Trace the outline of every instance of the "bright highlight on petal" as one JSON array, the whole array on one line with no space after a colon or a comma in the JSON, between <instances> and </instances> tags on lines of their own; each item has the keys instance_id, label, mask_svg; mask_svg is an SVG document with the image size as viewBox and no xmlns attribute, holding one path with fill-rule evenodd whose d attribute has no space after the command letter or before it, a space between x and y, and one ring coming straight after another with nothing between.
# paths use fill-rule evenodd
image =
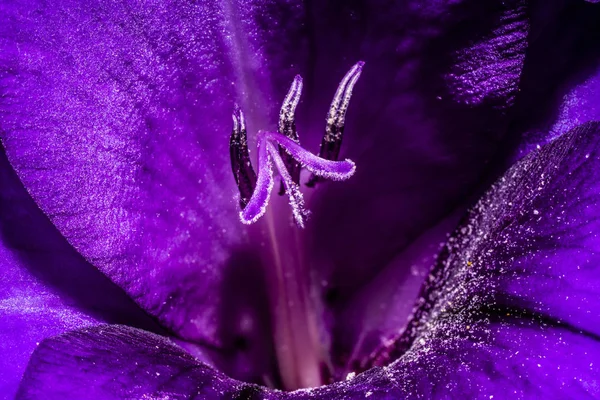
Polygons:
<instances>
[{"instance_id":1,"label":"bright highlight on petal","mask_svg":"<svg viewBox=\"0 0 600 400\"><path fill-rule=\"evenodd\" d=\"M233 116L233 129L230 141L230 151L233 174L240 191L241 221L246 224L254 223L265 213L274 183L273 162L282 178L280 194L287 193L294 218L298 226L303 228L310 213L304 207L304 202L299 183L301 169L305 168L313 174L307 185L312 186L321 178L339 181L348 179L354 174L356 167L352 160L337 161L341 144L345 117L352 91L361 73L364 62L359 62L345 75L337 90L327 118L327 125L319 156L312 154L300 145L295 123L295 110L298 104L302 90L302 79L298 74L294 79L281 108L278 129L280 133L268 132L258 132L258 179L254 171L249 157L245 121L242 111L236 106Z\"/></svg>"}]
</instances>

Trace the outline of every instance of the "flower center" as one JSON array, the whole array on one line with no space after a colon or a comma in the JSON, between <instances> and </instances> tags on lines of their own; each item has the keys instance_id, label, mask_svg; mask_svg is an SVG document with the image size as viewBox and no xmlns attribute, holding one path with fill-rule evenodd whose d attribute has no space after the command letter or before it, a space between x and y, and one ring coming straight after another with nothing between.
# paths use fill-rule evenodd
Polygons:
<instances>
[{"instance_id":1,"label":"flower center","mask_svg":"<svg viewBox=\"0 0 600 400\"><path fill-rule=\"evenodd\" d=\"M309 272L303 257L300 228L304 228L310 214L306 208L300 185L300 173L303 168L313 174L305 184L312 188L323 179L346 180L355 173L355 165L351 160L338 161L343 134L345 117L353 89L360 76L364 62L359 62L350 69L339 85L327 116L325 132L318 157L300 146L295 123L295 112L302 90L302 77L295 77L282 105L279 117L278 132L259 132L257 136L257 173L253 168L248 149L246 125L243 113L236 105L233 115L233 129L230 140L230 154L233 173L240 192L240 219L245 224L252 224L264 216L269 243L268 258L270 286L275 288L272 298L273 334L280 377L284 388L290 390L306 387L314 387L327 383L331 374L326 347L323 343L321 321L318 302L311 287ZM272 189L274 185L274 166L281 179L279 195L287 194L296 228L278 222L275 216L282 213L267 212ZM293 244L292 248L281 248L280 243Z\"/></svg>"}]
</instances>

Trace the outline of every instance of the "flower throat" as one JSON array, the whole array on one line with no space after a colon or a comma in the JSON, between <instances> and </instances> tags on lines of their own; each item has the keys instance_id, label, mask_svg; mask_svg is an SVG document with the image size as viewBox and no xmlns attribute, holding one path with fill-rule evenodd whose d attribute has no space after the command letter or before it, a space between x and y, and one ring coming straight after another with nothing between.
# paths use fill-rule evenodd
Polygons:
<instances>
[{"instance_id":1,"label":"flower throat","mask_svg":"<svg viewBox=\"0 0 600 400\"><path fill-rule=\"evenodd\" d=\"M281 107L277 132L259 131L257 135L257 172L253 169L248 147L246 124L242 110L236 105L233 114L233 128L230 140L230 152L232 171L240 193L240 221L245 224L253 224L263 217L269 241L267 272L268 278L275 289L271 299L273 323L273 334L278 367L283 387L288 390L319 386L330 382L332 368L327 355L327 350L323 344L317 301L312 294L309 273L300 250L301 234L299 228L304 228L311 213L305 207L303 195L300 189L300 174L303 168L312 173L305 186L313 188L324 179L341 181L350 178L355 172L355 164L349 160L338 161L344 130L344 122L352 91L362 72L363 62L358 62L345 75L338 87L326 118L326 127L318 157L301 146L295 122L295 111L300 99L303 83L299 74L295 77ZM277 169L281 179L279 195L287 194L296 228L280 223L272 212L267 211L271 192L275 183L273 167ZM295 243L294 250L280 248L279 243Z\"/></svg>"}]
</instances>

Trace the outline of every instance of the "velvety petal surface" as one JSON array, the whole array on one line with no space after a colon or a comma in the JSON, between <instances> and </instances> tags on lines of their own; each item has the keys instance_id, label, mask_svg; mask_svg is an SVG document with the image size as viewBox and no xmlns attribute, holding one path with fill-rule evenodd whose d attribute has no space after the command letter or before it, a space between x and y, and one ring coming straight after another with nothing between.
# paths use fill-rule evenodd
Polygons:
<instances>
[{"instance_id":1,"label":"velvety petal surface","mask_svg":"<svg viewBox=\"0 0 600 400\"><path fill-rule=\"evenodd\" d=\"M262 367L271 368L267 338L269 313L255 255L246 252L247 233L239 222L235 185L230 171L227 147L234 101L244 107L251 130L269 122L266 117L280 102L271 101L271 72L268 67L269 52L278 50L279 43L265 49L274 24L295 18L293 3L287 14L276 13L277 5L269 2L89 2L67 1L55 4L33 1L14 1L0 5L3 23L0 29L0 67L2 94L0 131L10 159L32 196L74 247L165 326L180 337L228 355L228 363L238 365L237 350L241 341L255 347L251 364L260 377ZM277 72L292 78L294 74L282 65L292 65L282 56L277 58ZM224 299L223 293L237 292L236 299ZM275 20L261 11L274 9ZM240 288L240 282L251 283L250 288Z\"/></svg>"},{"instance_id":2,"label":"velvety petal surface","mask_svg":"<svg viewBox=\"0 0 600 400\"><path fill-rule=\"evenodd\" d=\"M16 399L88 399L92 398L97 400L116 399L244 399L244 385L229 378L202 364L166 338L133 328L119 325L102 325L66 334L46 341L39 346L25 374Z\"/></svg>"},{"instance_id":3,"label":"velvety petal surface","mask_svg":"<svg viewBox=\"0 0 600 400\"><path fill-rule=\"evenodd\" d=\"M29 196L2 152L0 158L0 279L0 398L13 399L25 368L34 349L44 339L74 329L103 322L125 323L150 329L156 329L152 321L121 290L81 257L65 240Z\"/></svg>"},{"instance_id":4,"label":"velvety petal surface","mask_svg":"<svg viewBox=\"0 0 600 400\"><path fill-rule=\"evenodd\" d=\"M390 369L400 372L395 377L408 392L417 391L425 397L450 394L474 398L494 396L502 398L509 394L515 398L597 398L600 394L597 361L600 357L600 341L598 301L600 289L598 248L600 244L598 218L600 214L598 176L600 160L600 124L590 123L578 127L523 159L506 173L471 211L468 218L449 241L428 281L420 306L406 333L396 345L397 355L410 348Z\"/></svg>"},{"instance_id":5,"label":"velvety petal surface","mask_svg":"<svg viewBox=\"0 0 600 400\"><path fill-rule=\"evenodd\" d=\"M46 340L37 348L27 369L16 400L32 400L42 398L50 400L67 398L76 400L93 398L99 400L132 398L139 399L203 399L252 400L316 398L342 398L349 399L370 397L374 393L373 399L394 398L400 392L390 386L389 378L383 378L381 369L375 369L359 377L350 384L331 386L322 391L303 390L288 394L236 381L197 361L172 342L163 337L140 330L118 325L105 325L85 328Z\"/></svg>"},{"instance_id":6,"label":"velvety petal surface","mask_svg":"<svg viewBox=\"0 0 600 400\"><path fill-rule=\"evenodd\" d=\"M599 297L600 287L598 249L599 216L600 124L590 123L578 127L523 159L508 171L470 212L448 243L428 281L409 329L385 354L379 354L379 361L384 363L385 355L398 359L386 367L377 367L344 382L312 390L303 390L287 394L272 392L271 396L279 398L441 398L598 398L600 391L598 379L600 364ZM73 333L49 340L38 349L29 367L22 389L23 396L67 387L60 376L75 376L94 390L114 396L121 390L137 390L135 382L148 393L160 393L163 378L151 377L164 368L176 377L163 384L167 395L189 398L198 391L208 391L218 399L241 393L242 386L190 361L171 347L138 331L110 328L106 337L99 331ZM121 375L122 368L136 371L135 362L123 366L122 351L133 351L128 358L137 360L142 370L132 375ZM245 398L270 398L266 390L246 386ZM117 343L119 351L106 353L105 349L113 343ZM80 374L82 364L90 367L86 374ZM199 378L188 377L198 372Z\"/></svg>"}]
</instances>

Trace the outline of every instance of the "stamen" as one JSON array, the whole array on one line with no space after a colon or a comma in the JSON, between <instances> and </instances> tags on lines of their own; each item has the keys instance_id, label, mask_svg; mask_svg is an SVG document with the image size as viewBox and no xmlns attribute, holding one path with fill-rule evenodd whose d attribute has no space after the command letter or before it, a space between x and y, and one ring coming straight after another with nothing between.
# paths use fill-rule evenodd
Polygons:
<instances>
[{"instance_id":1,"label":"stamen","mask_svg":"<svg viewBox=\"0 0 600 400\"><path fill-rule=\"evenodd\" d=\"M298 74L294 79L281 108L278 129L280 133L268 132L259 132L257 140L258 156L258 178L250 163L244 115L236 105L233 115L233 130L230 141L230 151L233 174L240 191L241 221L246 224L254 223L265 214L273 184L273 161L281 177L281 195L287 191L294 218L299 227L304 227L309 213L304 207L304 201L299 185L300 169L305 168L313 173L307 186L314 186L318 179L346 180L355 173L355 165L351 160L337 161L342 140L345 117L353 89L361 73L364 62L359 62L346 74L338 88L328 114L326 132L322 142L319 156L314 155L300 146L295 124L295 112L302 90L302 79Z\"/></svg>"},{"instance_id":2,"label":"stamen","mask_svg":"<svg viewBox=\"0 0 600 400\"><path fill-rule=\"evenodd\" d=\"M323 137L319 153L319 157L329 160L336 160L338 159L343 137L345 118L353 89L361 74L364 62L360 61L351 68L346 74L340 83L330 107L327 117L325 133ZM314 187L319 180L317 175L313 174L306 184L309 187Z\"/></svg>"},{"instance_id":3,"label":"stamen","mask_svg":"<svg viewBox=\"0 0 600 400\"><path fill-rule=\"evenodd\" d=\"M230 154L231 164L235 180L240 192L240 207L244 210L253 193L256 186L257 177L251 165L247 141L247 135L244 116L240 109L236 104L233 114L233 128L230 140Z\"/></svg>"},{"instance_id":4,"label":"stamen","mask_svg":"<svg viewBox=\"0 0 600 400\"><path fill-rule=\"evenodd\" d=\"M302 90L302 79L300 75L296 75L282 105L279 116L279 122L278 129L279 133L289 138L299 144L299 138L296 130L295 119L295 110L299 102ZM299 163L294 160L283 148L279 147L279 153L288 171L292 181L299 185L301 168ZM279 196L285 194L285 185L282 179L279 192Z\"/></svg>"}]
</instances>

